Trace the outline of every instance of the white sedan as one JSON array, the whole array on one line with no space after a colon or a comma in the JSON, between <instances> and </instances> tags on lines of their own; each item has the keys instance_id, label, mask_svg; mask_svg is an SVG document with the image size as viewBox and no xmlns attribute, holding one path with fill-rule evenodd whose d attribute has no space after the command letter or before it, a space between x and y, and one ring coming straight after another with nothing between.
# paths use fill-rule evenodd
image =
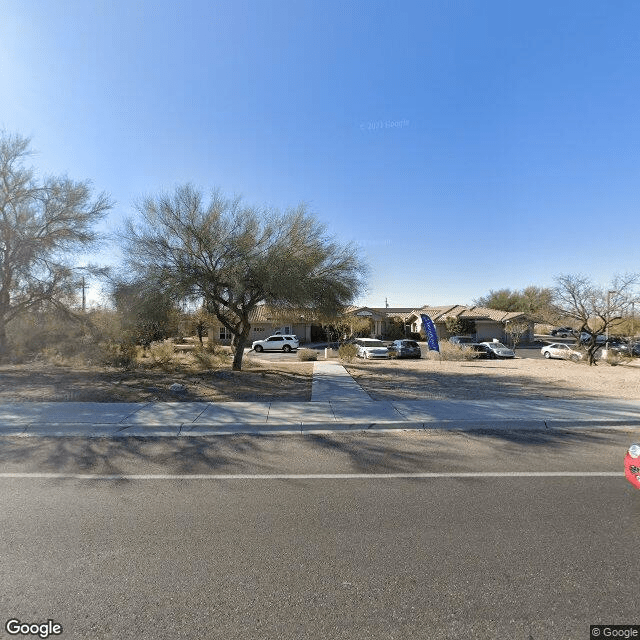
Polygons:
<instances>
[{"instance_id":1,"label":"white sedan","mask_svg":"<svg viewBox=\"0 0 640 640\"><path fill-rule=\"evenodd\" d=\"M553 343L543 347L541 350L543 356L548 359L552 358L567 359L575 361L582 359L583 356L581 352L571 349L568 345L559 343Z\"/></svg>"},{"instance_id":2,"label":"white sedan","mask_svg":"<svg viewBox=\"0 0 640 640\"><path fill-rule=\"evenodd\" d=\"M382 358L386 359L389 358L389 351L380 340L367 338L358 338L356 341L358 357L361 357L366 359L377 358Z\"/></svg>"}]
</instances>

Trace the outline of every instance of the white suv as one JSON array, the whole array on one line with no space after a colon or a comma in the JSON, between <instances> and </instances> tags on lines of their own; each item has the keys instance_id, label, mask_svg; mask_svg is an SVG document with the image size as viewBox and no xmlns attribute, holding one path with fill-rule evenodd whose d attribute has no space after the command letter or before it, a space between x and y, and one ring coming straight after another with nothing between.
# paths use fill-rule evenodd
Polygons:
<instances>
[{"instance_id":1,"label":"white suv","mask_svg":"<svg viewBox=\"0 0 640 640\"><path fill-rule=\"evenodd\" d=\"M252 342L252 349L257 352L268 351L277 351L290 352L293 350L297 350L299 346L299 341L296 335L274 335L262 340Z\"/></svg>"}]
</instances>

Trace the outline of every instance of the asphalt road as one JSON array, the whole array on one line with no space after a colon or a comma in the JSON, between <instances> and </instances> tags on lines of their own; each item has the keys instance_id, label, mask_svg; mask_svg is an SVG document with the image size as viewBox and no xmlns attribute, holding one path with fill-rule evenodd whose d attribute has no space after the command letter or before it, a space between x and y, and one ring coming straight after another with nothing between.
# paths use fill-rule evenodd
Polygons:
<instances>
[{"instance_id":1,"label":"asphalt road","mask_svg":"<svg viewBox=\"0 0 640 640\"><path fill-rule=\"evenodd\" d=\"M4 438L0 444L0 612L5 639L4 623L12 617L25 622L55 621L63 626L61 638L122 639L421 638L554 639L588 639L590 624L640 624L638 603L640 522L640 493L622 478L623 451L638 433L581 431L561 433L425 433L114 440ZM490 475L462 477L475 471Z\"/></svg>"}]
</instances>

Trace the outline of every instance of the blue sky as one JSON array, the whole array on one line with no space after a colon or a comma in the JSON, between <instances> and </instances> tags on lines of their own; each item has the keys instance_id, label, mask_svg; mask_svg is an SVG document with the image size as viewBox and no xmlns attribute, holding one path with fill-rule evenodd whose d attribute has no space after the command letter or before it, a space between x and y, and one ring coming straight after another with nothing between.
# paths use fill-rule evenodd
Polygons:
<instances>
[{"instance_id":1,"label":"blue sky","mask_svg":"<svg viewBox=\"0 0 640 640\"><path fill-rule=\"evenodd\" d=\"M41 172L88 180L117 201L104 230L116 230L123 218L134 214L133 202L184 183L244 196L246 203L284 209L304 201L339 239L358 242L371 267L369 290L358 302L375 306L411 306L468 303L492 289L550 285L560 273L584 273L605 285L615 273L638 270L640 155L640 3L630 0L607 3L586 0L390 2L237 0L168 2L141 0L4 0L0 28L0 128L32 137L33 163ZM108 264L115 256L109 247L95 259Z\"/></svg>"}]
</instances>

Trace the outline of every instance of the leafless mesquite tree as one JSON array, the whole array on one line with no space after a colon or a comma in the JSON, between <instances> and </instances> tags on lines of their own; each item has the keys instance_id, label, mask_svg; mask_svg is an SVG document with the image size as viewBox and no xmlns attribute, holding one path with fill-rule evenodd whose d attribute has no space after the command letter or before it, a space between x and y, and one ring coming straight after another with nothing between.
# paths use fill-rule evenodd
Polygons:
<instances>
[{"instance_id":1,"label":"leafless mesquite tree","mask_svg":"<svg viewBox=\"0 0 640 640\"><path fill-rule=\"evenodd\" d=\"M107 195L101 194L92 200L90 183L73 181L67 177L49 177L38 180L33 169L25 166L25 160L30 154L30 139L0 131L0 361L8 357L6 329L8 323L18 315L45 301L61 306L76 286L77 278L71 258L76 250L87 250L99 238L92 228L112 206Z\"/></svg>"},{"instance_id":2,"label":"leafless mesquite tree","mask_svg":"<svg viewBox=\"0 0 640 640\"><path fill-rule=\"evenodd\" d=\"M516 349L521 340L523 335L527 333L529 329L529 323L525 321L517 320L515 321L510 321L506 323L505 331L510 338L513 349Z\"/></svg>"},{"instance_id":3,"label":"leafless mesquite tree","mask_svg":"<svg viewBox=\"0 0 640 640\"><path fill-rule=\"evenodd\" d=\"M602 344L597 342L597 335L611 331L630 310L633 304L638 298L635 288L640 281L640 274L616 275L607 287L596 286L589 277L582 275L561 275L555 279L554 302L556 308L563 316L572 318L579 323L579 332L588 332L591 337L586 345L589 365L596 365L595 355Z\"/></svg>"},{"instance_id":4,"label":"leafless mesquite tree","mask_svg":"<svg viewBox=\"0 0 640 640\"><path fill-rule=\"evenodd\" d=\"M147 198L138 205L139 219L129 220L120 235L127 250L129 269L179 299L201 302L233 336L233 370L241 370L244 349L250 339L250 312L263 302L279 309L304 309L319 313L335 312L350 302L362 290L367 269L352 245L342 245L327 235L324 226L301 205L283 214L242 205L240 198L226 199L217 190L206 203L201 192L189 185L177 187L173 194Z\"/></svg>"}]
</instances>

